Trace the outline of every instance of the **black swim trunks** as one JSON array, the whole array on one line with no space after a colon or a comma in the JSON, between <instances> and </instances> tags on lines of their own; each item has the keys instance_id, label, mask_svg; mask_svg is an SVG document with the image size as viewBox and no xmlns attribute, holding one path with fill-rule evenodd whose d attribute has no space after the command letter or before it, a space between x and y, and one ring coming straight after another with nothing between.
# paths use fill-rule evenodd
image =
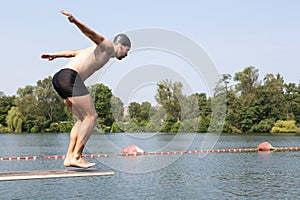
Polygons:
<instances>
[{"instance_id":1,"label":"black swim trunks","mask_svg":"<svg viewBox=\"0 0 300 200\"><path fill-rule=\"evenodd\" d=\"M52 83L54 87L57 92L63 99L67 99L69 97L79 96L83 96L89 94L89 93L80 76L75 70L70 69L66 68L61 70L55 74L52 80Z\"/></svg>"}]
</instances>

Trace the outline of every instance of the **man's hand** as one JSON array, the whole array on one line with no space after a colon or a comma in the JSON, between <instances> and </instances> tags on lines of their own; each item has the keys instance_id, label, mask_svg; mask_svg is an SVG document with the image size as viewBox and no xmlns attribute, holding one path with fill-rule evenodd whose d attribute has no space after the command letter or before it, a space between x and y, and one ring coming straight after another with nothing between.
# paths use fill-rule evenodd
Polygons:
<instances>
[{"instance_id":1,"label":"man's hand","mask_svg":"<svg viewBox=\"0 0 300 200\"><path fill-rule=\"evenodd\" d=\"M90 39L97 45L101 44L105 39L103 36L94 31L86 25L78 20L70 13L64 10L59 11L64 15L66 15L71 23L73 23L80 29L82 33Z\"/></svg>"},{"instance_id":2,"label":"man's hand","mask_svg":"<svg viewBox=\"0 0 300 200\"><path fill-rule=\"evenodd\" d=\"M76 22L75 21L75 19L72 14L64 10L61 10L60 12L68 17L69 21L72 23Z\"/></svg>"},{"instance_id":3,"label":"man's hand","mask_svg":"<svg viewBox=\"0 0 300 200\"><path fill-rule=\"evenodd\" d=\"M49 54L43 54L42 53L41 58L45 59L49 59L47 60L51 61L56 58L56 56Z\"/></svg>"}]
</instances>

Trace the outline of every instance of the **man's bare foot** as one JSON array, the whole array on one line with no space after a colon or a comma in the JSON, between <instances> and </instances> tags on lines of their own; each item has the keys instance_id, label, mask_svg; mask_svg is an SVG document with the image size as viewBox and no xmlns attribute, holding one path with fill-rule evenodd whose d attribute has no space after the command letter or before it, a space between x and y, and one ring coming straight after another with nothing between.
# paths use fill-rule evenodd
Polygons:
<instances>
[{"instance_id":1,"label":"man's bare foot","mask_svg":"<svg viewBox=\"0 0 300 200\"><path fill-rule=\"evenodd\" d=\"M71 158L67 156L66 157L64 161L64 166L67 167L71 167L70 160Z\"/></svg>"},{"instance_id":2,"label":"man's bare foot","mask_svg":"<svg viewBox=\"0 0 300 200\"><path fill-rule=\"evenodd\" d=\"M89 168L96 165L97 164L88 162L81 157L77 158L74 157L69 160L70 162L70 166L72 167L85 168Z\"/></svg>"}]
</instances>

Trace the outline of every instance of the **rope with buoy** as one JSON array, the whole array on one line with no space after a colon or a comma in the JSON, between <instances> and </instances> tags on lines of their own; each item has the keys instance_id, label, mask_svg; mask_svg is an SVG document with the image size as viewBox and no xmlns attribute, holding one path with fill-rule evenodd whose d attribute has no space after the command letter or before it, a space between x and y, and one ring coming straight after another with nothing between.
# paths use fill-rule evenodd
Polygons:
<instances>
[{"instance_id":1,"label":"rope with buoy","mask_svg":"<svg viewBox=\"0 0 300 200\"><path fill-rule=\"evenodd\" d=\"M141 149L135 145L130 145L129 147L123 148L123 149L122 153L112 154L84 154L83 157L88 158L105 158L113 156L131 156L154 155L179 155L190 154L213 153L230 153L253 152L257 152L284 151L296 151L300 150L300 147L273 147L270 143L266 142L264 142L260 144L255 148L243 148L221 149L217 149L201 150L179 151L157 152L145 152ZM39 159L40 157L36 156L21 156L17 157L6 157L0 158L0 161L7 161L28 160L35 160ZM41 158L46 159L63 159L66 157L63 155L52 155L48 156L44 156L42 157Z\"/></svg>"}]
</instances>

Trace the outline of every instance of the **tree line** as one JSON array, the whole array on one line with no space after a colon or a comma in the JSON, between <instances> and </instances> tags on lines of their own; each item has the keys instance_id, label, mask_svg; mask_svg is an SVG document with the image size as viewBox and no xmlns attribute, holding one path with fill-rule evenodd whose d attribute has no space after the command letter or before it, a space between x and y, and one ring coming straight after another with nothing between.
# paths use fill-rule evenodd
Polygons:
<instances>
[{"instance_id":1,"label":"tree line","mask_svg":"<svg viewBox=\"0 0 300 200\"><path fill-rule=\"evenodd\" d=\"M297 127L300 123L300 83L286 83L280 74L268 74L260 81L258 70L251 65L233 75L223 74L216 85L213 95L209 96L205 93L197 93L190 95L184 95L182 91L183 87L182 83L166 79L158 83L155 98L157 105L152 105L148 102L131 102L126 109L121 99L113 95L110 88L102 84L93 85L88 88L93 98L98 117L95 131L100 132L196 132L202 133L220 131L224 133L269 133L274 132L291 133L300 132ZM0 91L0 132L7 133L14 133L69 132L74 124L74 118L64 105L62 100L53 89L51 76L39 81L35 85L17 89L17 95L7 96Z\"/></svg>"}]
</instances>

